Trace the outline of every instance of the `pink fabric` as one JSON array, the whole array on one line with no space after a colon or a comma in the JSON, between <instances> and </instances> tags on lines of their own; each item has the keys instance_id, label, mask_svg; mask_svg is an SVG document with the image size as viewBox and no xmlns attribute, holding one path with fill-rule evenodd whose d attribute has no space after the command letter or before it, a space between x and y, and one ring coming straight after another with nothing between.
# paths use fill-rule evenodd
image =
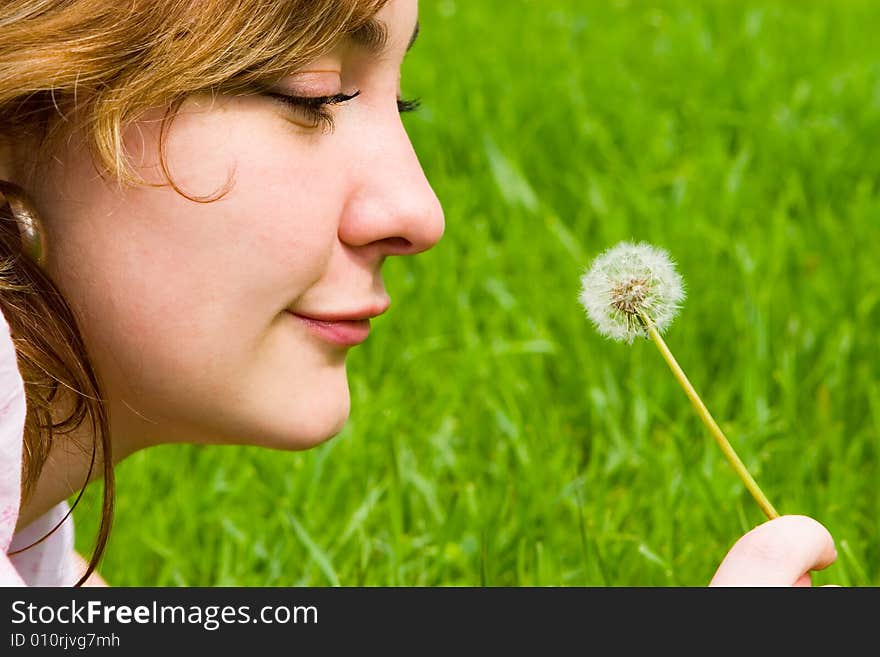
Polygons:
<instances>
[{"instance_id":1,"label":"pink fabric","mask_svg":"<svg viewBox=\"0 0 880 657\"><path fill-rule=\"evenodd\" d=\"M15 531L20 506L23 435L26 407L23 381L18 368L16 354L6 319L0 311L0 549L0 586L69 586L75 583L73 565L73 525L71 516L58 530L42 543L19 554L10 556L6 553L28 545L46 534L67 512L69 508L66 502L61 502L25 528Z\"/></svg>"}]
</instances>

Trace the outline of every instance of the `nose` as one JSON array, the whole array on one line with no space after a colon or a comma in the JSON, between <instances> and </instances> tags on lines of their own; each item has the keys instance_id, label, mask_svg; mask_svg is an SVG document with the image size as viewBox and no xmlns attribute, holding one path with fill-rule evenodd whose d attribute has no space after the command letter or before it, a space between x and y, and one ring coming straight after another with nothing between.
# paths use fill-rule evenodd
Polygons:
<instances>
[{"instance_id":1,"label":"nose","mask_svg":"<svg viewBox=\"0 0 880 657\"><path fill-rule=\"evenodd\" d=\"M428 250L438 242L445 229L444 214L440 203L426 177L399 118L395 116L384 130L377 130L371 140L362 140L363 147L354 162L356 181L346 202L339 228L339 237L342 242L352 246L362 247L373 246L380 256L395 255L411 255Z\"/></svg>"}]
</instances>

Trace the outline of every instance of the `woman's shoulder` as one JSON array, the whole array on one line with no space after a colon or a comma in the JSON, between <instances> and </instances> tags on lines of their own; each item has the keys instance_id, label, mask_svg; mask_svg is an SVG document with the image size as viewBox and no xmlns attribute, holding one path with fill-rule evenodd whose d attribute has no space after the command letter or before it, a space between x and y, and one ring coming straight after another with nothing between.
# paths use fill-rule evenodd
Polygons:
<instances>
[{"instance_id":1,"label":"woman's shoulder","mask_svg":"<svg viewBox=\"0 0 880 657\"><path fill-rule=\"evenodd\" d=\"M16 352L8 322L0 309L0 549L0 584L12 585L21 583L20 578L6 555L14 533L20 505L23 435L26 410L24 386L18 366Z\"/></svg>"},{"instance_id":2,"label":"woman's shoulder","mask_svg":"<svg viewBox=\"0 0 880 657\"><path fill-rule=\"evenodd\" d=\"M25 407L24 398L24 384L18 366L17 356L10 327L0 307L0 417L4 417L8 414L19 410L23 411ZM21 416L21 429L23 430L25 416Z\"/></svg>"}]
</instances>

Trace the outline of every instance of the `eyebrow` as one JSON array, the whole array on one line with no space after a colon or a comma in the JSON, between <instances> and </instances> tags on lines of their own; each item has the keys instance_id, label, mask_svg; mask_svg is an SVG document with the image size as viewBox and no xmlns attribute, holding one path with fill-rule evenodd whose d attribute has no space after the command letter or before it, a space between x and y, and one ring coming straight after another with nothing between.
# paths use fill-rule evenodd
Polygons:
<instances>
[{"instance_id":1,"label":"eyebrow","mask_svg":"<svg viewBox=\"0 0 880 657\"><path fill-rule=\"evenodd\" d=\"M352 41L372 54L377 56L383 54L387 46L389 35L387 26L384 22L371 17L368 21L349 34ZM414 30L411 36L406 49L407 52L411 49L415 42L419 32L419 22L416 22Z\"/></svg>"}]
</instances>

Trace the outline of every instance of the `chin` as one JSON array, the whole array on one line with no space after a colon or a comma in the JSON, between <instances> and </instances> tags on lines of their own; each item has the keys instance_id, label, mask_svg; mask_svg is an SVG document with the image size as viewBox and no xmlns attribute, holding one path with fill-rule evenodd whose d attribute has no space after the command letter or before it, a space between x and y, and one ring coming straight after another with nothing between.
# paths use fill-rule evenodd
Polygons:
<instances>
[{"instance_id":1,"label":"chin","mask_svg":"<svg viewBox=\"0 0 880 657\"><path fill-rule=\"evenodd\" d=\"M316 400L311 404L307 404L301 412L276 416L268 427L264 422L262 429L252 433L248 443L279 450L298 451L309 449L319 445L334 437L341 432L348 420L350 409L350 399L347 394L342 398Z\"/></svg>"}]
</instances>

